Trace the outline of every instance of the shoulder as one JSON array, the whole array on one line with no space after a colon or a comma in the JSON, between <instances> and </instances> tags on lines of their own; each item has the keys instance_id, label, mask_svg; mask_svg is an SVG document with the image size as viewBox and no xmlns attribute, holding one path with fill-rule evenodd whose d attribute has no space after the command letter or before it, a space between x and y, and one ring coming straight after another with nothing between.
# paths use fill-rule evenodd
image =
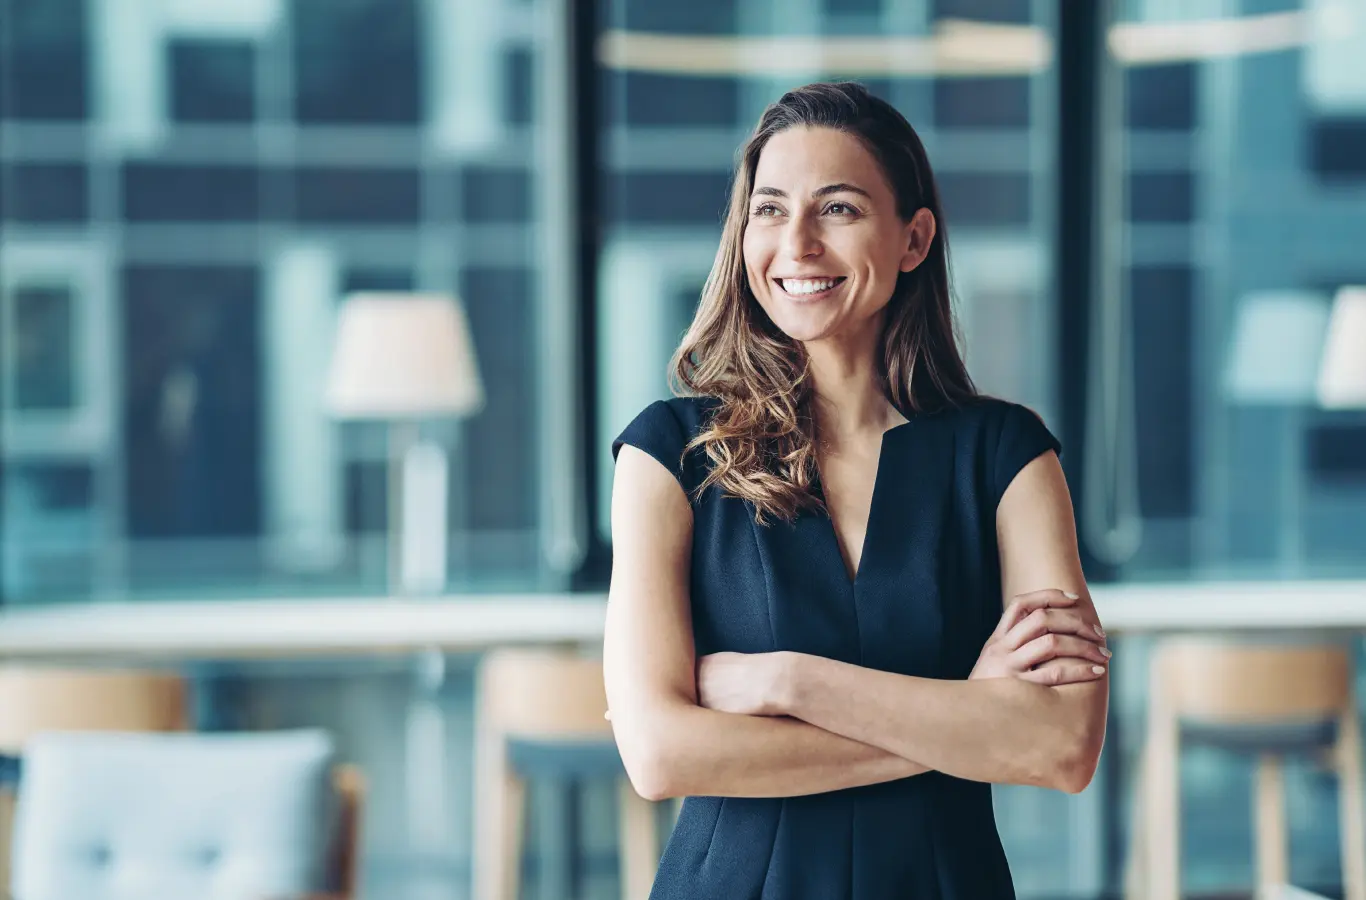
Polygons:
<instances>
[{"instance_id":1,"label":"shoulder","mask_svg":"<svg viewBox=\"0 0 1366 900\"><path fill-rule=\"evenodd\" d=\"M1026 405L995 397L981 396L963 404L930 414L929 418L939 422L941 427L951 431L959 447L974 447L986 452L995 452L1003 446L1022 439L1041 441L1060 454L1062 446L1039 413Z\"/></svg>"},{"instance_id":2,"label":"shoulder","mask_svg":"<svg viewBox=\"0 0 1366 900\"><path fill-rule=\"evenodd\" d=\"M686 447L705 427L718 402L712 397L675 397L655 401L640 411L612 442L611 451L614 459L618 457L621 447L628 444L646 452L673 474L688 491L704 478L698 449L685 454Z\"/></svg>"},{"instance_id":3,"label":"shoulder","mask_svg":"<svg viewBox=\"0 0 1366 900\"><path fill-rule=\"evenodd\" d=\"M648 440L651 445L667 446L681 454L685 445L703 430L718 402L712 397L673 397L652 402L637 414L612 443L612 452L615 457L623 444L639 445L640 440Z\"/></svg>"},{"instance_id":4,"label":"shoulder","mask_svg":"<svg viewBox=\"0 0 1366 900\"><path fill-rule=\"evenodd\" d=\"M688 397L674 397L657 402L650 407L666 407L668 411L678 422L689 441L706 428L707 424L719 405L719 401L712 397L690 396Z\"/></svg>"},{"instance_id":5,"label":"shoulder","mask_svg":"<svg viewBox=\"0 0 1366 900\"><path fill-rule=\"evenodd\" d=\"M1040 415L1028 406L998 398L984 396L930 416L952 433L952 443L961 468L978 473L988 498L997 503L1018 473L1033 460L1050 451L1061 456L1062 445Z\"/></svg>"}]
</instances>

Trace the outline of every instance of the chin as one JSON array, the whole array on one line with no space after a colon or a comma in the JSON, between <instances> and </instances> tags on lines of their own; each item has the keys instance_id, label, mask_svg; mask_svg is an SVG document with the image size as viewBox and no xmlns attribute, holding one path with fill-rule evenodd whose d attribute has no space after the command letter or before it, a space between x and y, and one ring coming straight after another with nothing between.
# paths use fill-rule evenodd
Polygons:
<instances>
[{"instance_id":1,"label":"chin","mask_svg":"<svg viewBox=\"0 0 1366 900\"><path fill-rule=\"evenodd\" d=\"M776 316L772 310L765 310L768 318L778 330L791 339L804 342L819 339L828 335L836 322L827 314L812 315L811 312L799 310L780 310Z\"/></svg>"}]
</instances>

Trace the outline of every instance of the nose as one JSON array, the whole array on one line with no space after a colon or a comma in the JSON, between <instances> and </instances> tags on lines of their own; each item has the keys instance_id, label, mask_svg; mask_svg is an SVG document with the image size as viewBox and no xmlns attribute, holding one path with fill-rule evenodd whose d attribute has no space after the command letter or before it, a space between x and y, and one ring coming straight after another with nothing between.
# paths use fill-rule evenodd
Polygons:
<instances>
[{"instance_id":1,"label":"nose","mask_svg":"<svg viewBox=\"0 0 1366 900\"><path fill-rule=\"evenodd\" d=\"M823 250L816 222L806 215L797 215L792 217L784 228L780 249L787 259L800 260L819 255Z\"/></svg>"}]
</instances>

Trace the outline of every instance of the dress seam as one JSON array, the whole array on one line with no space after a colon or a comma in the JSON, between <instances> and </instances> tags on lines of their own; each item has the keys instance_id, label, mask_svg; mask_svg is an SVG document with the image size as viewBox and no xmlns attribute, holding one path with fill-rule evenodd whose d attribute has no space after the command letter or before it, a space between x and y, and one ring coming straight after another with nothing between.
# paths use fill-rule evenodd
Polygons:
<instances>
[{"instance_id":1,"label":"dress seam","mask_svg":"<svg viewBox=\"0 0 1366 900\"><path fill-rule=\"evenodd\" d=\"M769 647L773 650L779 649L776 634L773 604L774 590L770 565L756 530L759 526L749 514L751 506L750 501L744 501L745 509L750 527L750 534L755 546L756 556L760 559L765 593L765 608L769 629L770 636Z\"/></svg>"},{"instance_id":2,"label":"dress seam","mask_svg":"<svg viewBox=\"0 0 1366 900\"><path fill-rule=\"evenodd\" d=\"M769 857L764 878L761 884L759 896L755 900L765 900L770 897L768 890L768 886L773 873L773 864L779 837L781 833L783 819L788 803L788 798L780 798L780 805L777 820L774 827L772 844L770 848ZM775 898L775 900L784 900L784 898Z\"/></svg>"}]
</instances>

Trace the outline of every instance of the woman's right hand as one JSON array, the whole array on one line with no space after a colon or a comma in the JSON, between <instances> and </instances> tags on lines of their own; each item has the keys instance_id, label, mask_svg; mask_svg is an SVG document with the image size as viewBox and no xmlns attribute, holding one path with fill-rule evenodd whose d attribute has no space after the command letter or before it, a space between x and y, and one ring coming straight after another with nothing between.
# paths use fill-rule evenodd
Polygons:
<instances>
[{"instance_id":1,"label":"woman's right hand","mask_svg":"<svg viewBox=\"0 0 1366 900\"><path fill-rule=\"evenodd\" d=\"M1108 668L1110 656L1101 627L1074 609L1078 596L1059 590L1042 590L1014 597L1007 607L996 628L981 652L969 679L1012 677L1049 686L1093 681L1103 677ZM1061 664L1041 668L1051 660L1063 660Z\"/></svg>"}]
</instances>

